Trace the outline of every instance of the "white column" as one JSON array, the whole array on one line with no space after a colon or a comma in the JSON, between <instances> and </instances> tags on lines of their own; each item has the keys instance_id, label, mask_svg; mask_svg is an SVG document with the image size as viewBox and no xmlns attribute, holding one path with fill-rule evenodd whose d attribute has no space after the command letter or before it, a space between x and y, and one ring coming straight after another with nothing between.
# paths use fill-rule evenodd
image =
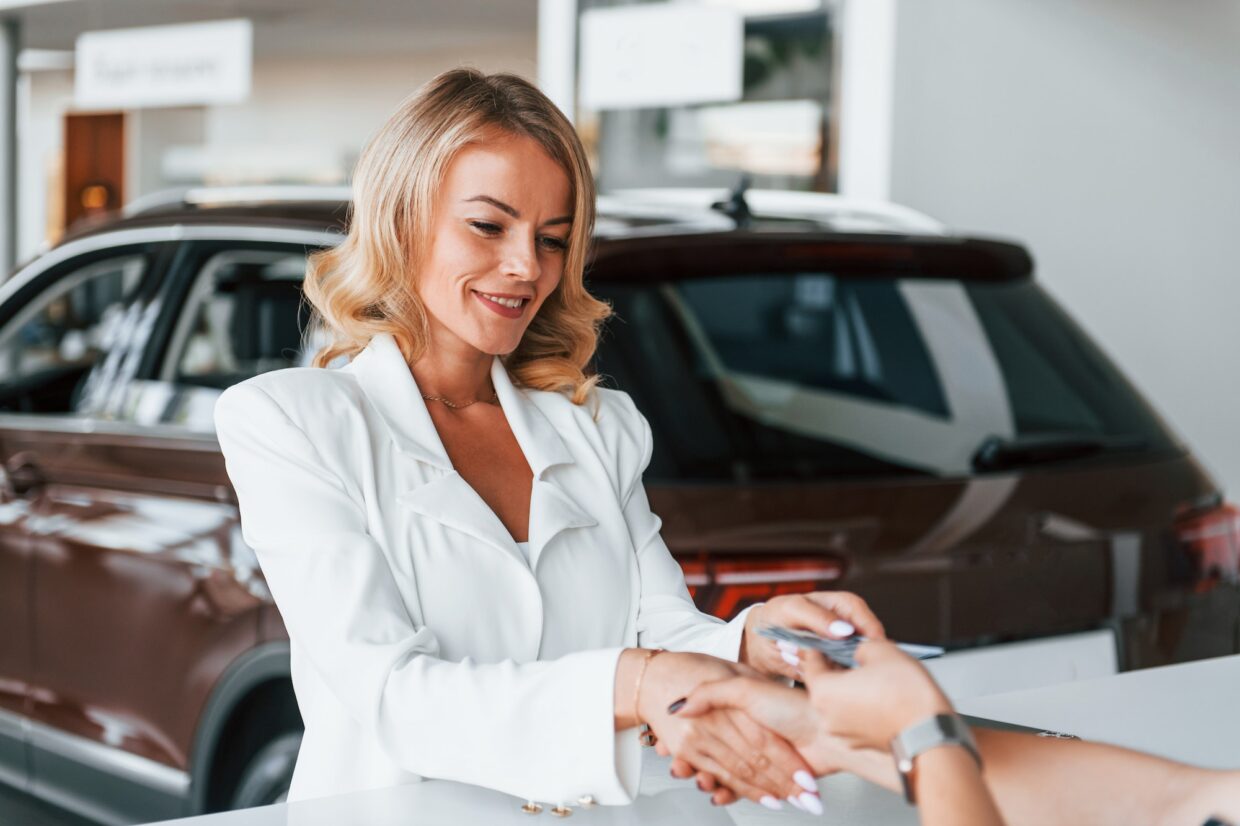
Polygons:
<instances>
[{"instance_id":1,"label":"white column","mask_svg":"<svg viewBox=\"0 0 1240 826\"><path fill-rule=\"evenodd\" d=\"M6 280L16 260L17 236L17 108L18 76L17 61L20 44L21 23L11 18L0 21L0 281Z\"/></svg>"},{"instance_id":2,"label":"white column","mask_svg":"<svg viewBox=\"0 0 1240 826\"><path fill-rule=\"evenodd\" d=\"M896 42L896 0L846 0L840 5L841 21L839 43L841 50L838 119L839 127L838 188L841 195L862 200L888 200L890 196L894 70Z\"/></svg>"},{"instance_id":3,"label":"white column","mask_svg":"<svg viewBox=\"0 0 1240 826\"><path fill-rule=\"evenodd\" d=\"M571 122L575 122L576 52L577 44L577 0L539 0L538 15L538 84L541 90L561 109Z\"/></svg>"}]
</instances>

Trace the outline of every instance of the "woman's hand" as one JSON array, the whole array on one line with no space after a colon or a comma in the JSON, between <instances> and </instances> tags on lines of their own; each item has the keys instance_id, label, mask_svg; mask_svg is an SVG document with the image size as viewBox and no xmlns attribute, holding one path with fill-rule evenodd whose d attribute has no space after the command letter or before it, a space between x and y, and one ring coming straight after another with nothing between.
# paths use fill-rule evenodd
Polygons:
<instances>
[{"instance_id":1,"label":"woman's hand","mask_svg":"<svg viewBox=\"0 0 1240 826\"><path fill-rule=\"evenodd\" d=\"M811 702L824 730L854 748L887 750L893 737L908 725L935 714L952 712L951 704L932 677L918 661L904 653L893 643L883 640L864 642L854 652L858 667L850 670L836 670L818 651L800 650L800 666Z\"/></svg>"},{"instance_id":2,"label":"woman's hand","mask_svg":"<svg viewBox=\"0 0 1240 826\"><path fill-rule=\"evenodd\" d=\"M838 639L849 637L855 632L871 639L886 639L883 626L862 598L854 594L840 591L778 596L755 607L746 617L739 661L751 666L763 674L797 679L798 656L794 648L757 634L757 629L767 625L812 632L821 636Z\"/></svg>"},{"instance_id":3,"label":"woman's hand","mask_svg":"<svg viewBox=\"0 0 1240 826\"><path fill-rule=\"evenodd\" d=\"M652 727L658 739L657 747L660 754L672 755L708 776L707 783L720 783L742 796L773 809L781 807L780 801L790 797L811 811L822 811L810 767L786 739L760 726L742 712L731 709L708 711L691 718L678 715L678 702L700 684L743 674L757 675L752 669L707 656L667 652L650 660L638 704L639 718Z\"/></svg>"}]
</instances>

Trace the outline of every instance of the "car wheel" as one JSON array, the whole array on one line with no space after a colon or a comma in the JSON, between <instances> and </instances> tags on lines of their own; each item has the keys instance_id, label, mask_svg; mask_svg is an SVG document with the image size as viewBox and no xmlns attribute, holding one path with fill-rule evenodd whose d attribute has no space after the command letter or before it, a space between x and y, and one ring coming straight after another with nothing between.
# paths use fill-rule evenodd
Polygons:
<instances>
[{"instance_id":1,"label":"car wheel","mask_svg":"<svg viewBox=\"0 0 1240 826\"><path fill-rule=\"evenodd\" d=\"M255 752L242 771L231 800L230 809L240 809L282 802L286 799L302 737L302 732L290 732L278 736Z\"/></svg>"}]
</instances>

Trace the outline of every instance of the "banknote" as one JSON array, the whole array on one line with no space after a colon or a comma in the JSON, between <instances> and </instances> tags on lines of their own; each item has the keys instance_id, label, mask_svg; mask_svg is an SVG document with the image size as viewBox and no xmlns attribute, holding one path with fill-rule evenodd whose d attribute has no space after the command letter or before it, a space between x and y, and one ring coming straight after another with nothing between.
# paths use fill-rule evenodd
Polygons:
<instances>
[{"instance_id":1,"label":"banknote","mask_svg":"<svg viewBox=\"0 0 1240 826\"><path fill-rule=\"evenodd\" d=\"M819 651L838 664L850 668L857 666L854 656L857 647L867 638L857 635L841 639L834 639L822 637L807 631L793 630L777 626L765 626L758 629L758 634L772 639L785 641L800 647L810 648ZM941 656L945 650L938 646L896 642L897 647L914 658L923 660Z\"/></svg>"}]
</instances>

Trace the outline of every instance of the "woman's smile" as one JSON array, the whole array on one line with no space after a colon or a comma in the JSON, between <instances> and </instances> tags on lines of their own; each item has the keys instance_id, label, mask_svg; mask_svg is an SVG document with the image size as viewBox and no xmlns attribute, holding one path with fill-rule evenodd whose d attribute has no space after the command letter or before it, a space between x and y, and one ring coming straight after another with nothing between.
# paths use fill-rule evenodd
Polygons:
<instances>
[{"instance_id":1,"label":"woman's smile","mask_svg":"<svg viewBox=\"0 0 1240 826\"><path fill-rule=\"evenodd\" d=\"M507 297L499 294L485 293L476 290L472 290L473 295L482 303L494 312L506 318L515 319L521 317L525 307L531 299L527 297Z\"/></svg>"}]
</instances>

